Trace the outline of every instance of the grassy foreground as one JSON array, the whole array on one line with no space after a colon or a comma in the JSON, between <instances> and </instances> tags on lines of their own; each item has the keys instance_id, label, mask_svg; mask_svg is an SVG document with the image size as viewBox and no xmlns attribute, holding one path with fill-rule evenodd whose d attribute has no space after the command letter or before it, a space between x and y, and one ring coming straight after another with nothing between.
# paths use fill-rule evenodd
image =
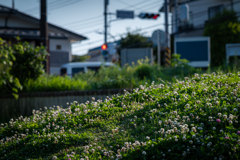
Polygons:
<instances>
[{"instance_id":1,"label":"grassy foreground","mask_svg":"<svg viewBox=\"0 0 240 160\"><path fill-rule=\"evenodd\" d=\"M0 159L65 159L69 160L78 159L84 160L101 159L220 159L240 159L240 127L239 123L240 91L240 73L236 74L228 73L229 74L213 73L200 75L197 74L192 78L185 77L185 81L179 81L176 83L162 82L162 84L154 84L154 83L142 85L131 93L126 93L120 96L116 95L108 98L104 101L92 99L92 101L81 104L74 102L66 109L55 107L48 109L44 112L41 110L33 111L34 116L28 117L20 117L15 120L11 119L9 123L1 124L0 133Z\"/></svg>"}]
</instances>

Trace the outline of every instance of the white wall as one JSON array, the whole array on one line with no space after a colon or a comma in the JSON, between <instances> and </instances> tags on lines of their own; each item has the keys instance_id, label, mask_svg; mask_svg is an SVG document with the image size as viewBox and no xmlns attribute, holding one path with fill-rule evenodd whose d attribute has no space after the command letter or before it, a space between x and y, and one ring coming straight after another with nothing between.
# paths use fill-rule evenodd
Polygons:
<instances>
[{"instance_id":1,"label":"white wall","mask_svg":"<svg viewBox=\"0 0 240 160\"><path fill-rule=\"evenodd\" d=\"M65 39L50 39L49 42L49 50L51 54L51 51L60 52L68 52L69 54L69 58L70 62L72 60L71 51L71 44L69 40ZM50 66L50 74L55 74L59 75L60 71L60 67L62 66L51 66L51 63ZM61 45L61 49L59 50L57 49L57 45Z\"/></svg>"},{"instance_id":2,"label":"white wall","mask_svg":"<svg viewBox=\"0 0 240 160\"><path fill-rule=\"evenodd\" d=\"M49 48L50 52L53 51L57 51L62 52L60 51L69 52L69 58L70 62L72 59L71 52L72 48L71 50L71 44L69 40L63 39L50 39L49 42ZM56 47L57 45L61 45L61 49L59 51Z\"/></svg>"}]
</instances>

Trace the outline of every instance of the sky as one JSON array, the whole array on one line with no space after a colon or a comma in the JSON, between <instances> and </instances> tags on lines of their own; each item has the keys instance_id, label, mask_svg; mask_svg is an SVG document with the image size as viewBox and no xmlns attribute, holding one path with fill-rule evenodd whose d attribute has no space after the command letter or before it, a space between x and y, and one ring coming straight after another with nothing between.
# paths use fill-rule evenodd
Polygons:
<instances>
[{"instance_id":1,"label":"sky","mask_svg":"<svg viewBox=\"0 0 240 160\"><path fill-rule=\"evenodd\" d=\"M89 49L101 46L104 42L104 14L103 16L104 8L104 0L47 0L47 20L48 22L76 33L86 37L89 39L83 41L72 44L72 55L86 55ZM155 30L160 29L164 31L164 13L160 13L160 17L156 20L148 19L141 19L137 17L140 13L158 13L163 4L164 0L109 0L108 9L108 13L112 13L108 15L108 42L113 42L114 40L118 40L122 37L125 37L128 31L132 32L136 31L142 35L151 37L152 34ZM40 0L14 0L14 7L19 11L40 19ZM116 10L121 10L134 11L135 19L117 19L115 13L116 15ZM12 7L12 0L0 0L0 4L8 7ZM171 23L171 16L169 13L169 23ZM169 31L171 32L171 28Z\"/></svg>"}]
</instances>

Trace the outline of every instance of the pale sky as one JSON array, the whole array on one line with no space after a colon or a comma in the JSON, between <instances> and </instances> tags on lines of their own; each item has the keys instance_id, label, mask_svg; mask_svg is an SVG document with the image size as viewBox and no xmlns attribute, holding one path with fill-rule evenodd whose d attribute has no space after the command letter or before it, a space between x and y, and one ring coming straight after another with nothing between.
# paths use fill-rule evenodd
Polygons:
<instances>
[{"instance_id":1,"label":"pale sky","mask_svg":"<svg viewBox=\"0 0 240 160\"><path fill-rule=\"evenodd\" d=\"M104 18L103 14L104 8L104 0L47 0L48 5L47 6L48 14L47 21L58 26L74 32L84 36L88 38L88 39L81 42L73 44L72 47L72 55L83 55L87 53L89 49L97 47L104 43L104 35L99 33L104 32ZM157 20L143 19L136 17L133 19L126 19L113 21L109 23L108 34L109 32L112 36L108 36L108 42L113 41L114 36L117 41L121 36L125 37L124 33L126 33L128 27L132 32L138 29L142 30L138 33L142 33L146 36L151 36L154 30L159 29L164 30L164 15L162 12ZM116 14L116 10L126 10L133 11L136 16L142 12L149 13L158 13L158 11L163 4L164 0L109 0L108 12ZM40 0L15 0L15 9L40 19ZM0 0L0 4L5 6L12 7L12 0ZM109 15L107 20L116 20L116 15ZM171 19L169 19L169 23L171 23ZM171 17L170 13L168 17ZM171 27L169 31L171 32Z\"/></svg>"}]
</instances>

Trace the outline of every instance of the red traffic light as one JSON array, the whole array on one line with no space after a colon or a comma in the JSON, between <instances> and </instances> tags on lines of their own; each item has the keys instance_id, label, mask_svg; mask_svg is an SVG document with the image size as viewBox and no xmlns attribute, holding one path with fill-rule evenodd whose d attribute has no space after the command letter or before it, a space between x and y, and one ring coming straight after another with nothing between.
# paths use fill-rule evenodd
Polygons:
<instances>
[{"instance_id":1,"label":"red traffic light","mask_svg":"<svg viewBox=\"0 0 240 160\"><path fill-rule=\"evenodd\" d=\"M153 13L140 13L139 16L139 18L144 19L157 19L160 15L161 14Z\"/></svg>"},{"instance_id":2,"label":"red traffic light","mask_svg":"<svg viewBox=\"0 0 240 160\"><path fill-rule=\"evenodd\" d=\"M156 19L157 19L159 15L160 14L156 14L151 18Z\"/></svg>"},{"instance_id":3,"label":"red traffic light","mask_svg":"<svg viewBox=\"0 0 240 160\"><path fill-rule=\"evenodd\" d=\"M102 50L107 50L107 44L103 44L101 47Z\"/></svg>"}]
</instances>

